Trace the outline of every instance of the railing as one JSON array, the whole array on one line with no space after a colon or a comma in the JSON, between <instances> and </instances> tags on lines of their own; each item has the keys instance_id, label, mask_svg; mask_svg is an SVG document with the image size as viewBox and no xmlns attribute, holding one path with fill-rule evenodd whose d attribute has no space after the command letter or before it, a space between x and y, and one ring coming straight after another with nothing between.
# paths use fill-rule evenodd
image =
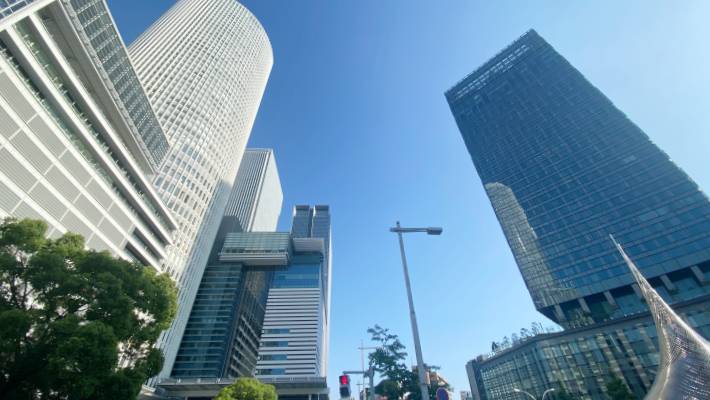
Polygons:
<instances>
[{"instance_id":1,"label":"railing","mask_svg":"<svg viewBox=\"0 0 710 400\"><path fill-rule=\"evenodd\" d=\"M127 207L127 209L137 217L139 224L144 225L143 218L133 207L110 175L105 170L74 131L67 125L53 104L47 100L31 79L27 73L15 58L9 52L4 43L0 42L0 53L2 56L15 71L17 76L22 80L26 87L52 119L75 148L78 153L90 164L97 173L115 193L123 200ZM156 237L151 230L144 226L144 230L154 238Z\"/></svg>"},{"instance_id":2,"label":"railing","mask_svg":"<svg viewBox=\"0 0 710 400\"><path fill-rule=\"evenodd\" d=\"M44 52L41 48L33 32L26 26L27 22L23 21L15 25L16 29L36 60L43 68L51 80L55 87L69 103L75 113L83 123L85 127L97 141L99 145L114 163L116 167L131 185L137 194L153 213L167 231L170 231L169 225L160 213L158 207L154 204L152 199L148 198L130 173L124 167L122 161L117 158L103 136L94 126L73 98L65 86L62 77L56 70L51 60ZM119 147L127 154L131 153L119 142L114 144ZM77 75L69 64L68 67L74 75Z\"/></svg>"},{"instance_id":3,"label":"railing","mask_svg":"<svg viewBox=\"0 0 710 400\"><path fill-rule=\"evenodd\" d=\"M78 119L82 121L84 126L97 141L99 145L114 163L117 168L132 186L138 195L168 231L167 224L150 200L140 189L129 173L122 167L121 163L113 153L103 137L96 129L86 115L79 107L65 86L62 78L44 53L31 33L23 22L16 25L18 32L35 59L42 67L55 87L71 107ZM120 189L118 184L94 156L77 133L70 128L61 116L60 112L49 102L34 84L16 59L10 54L8 49L3 45L1 49L2 53L26 84L29 89L81 155L124 202L129 210L136 218L148 234L159 243L165 242L159 239L143 216L133 207L130 201Z\"/></svg>"}]
</instances>

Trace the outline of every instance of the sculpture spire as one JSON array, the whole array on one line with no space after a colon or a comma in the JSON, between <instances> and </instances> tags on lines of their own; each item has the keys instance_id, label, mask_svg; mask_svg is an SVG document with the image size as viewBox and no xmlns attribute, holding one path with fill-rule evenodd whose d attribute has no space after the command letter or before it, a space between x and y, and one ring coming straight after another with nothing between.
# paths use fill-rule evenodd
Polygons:
<instances>
[{"instance_id":1,"label":"sculpture spire","mask_svg":"<svg viewBox=\"0 0 710 400\"><path fill-rule=\"evenodd\" d=\"M657 329L660 358L660 365L654 383L646 396L645 400L678 399L710 399L710 344L681 318L677 315L648 282L614 237L609 235L625 261L636 281L653 317Z\"/></svg>"}]
</instances>

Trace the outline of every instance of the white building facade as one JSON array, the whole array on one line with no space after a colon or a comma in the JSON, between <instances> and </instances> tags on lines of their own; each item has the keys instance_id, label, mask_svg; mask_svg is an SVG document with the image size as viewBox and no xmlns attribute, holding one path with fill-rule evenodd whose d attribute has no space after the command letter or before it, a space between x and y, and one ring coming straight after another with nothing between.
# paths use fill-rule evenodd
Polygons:
<instances>
[{"instance_id":1,"label":"white building facade","mask_svg":"<svg viewBox=\"0 0 710 400\"><path fill-rule=\"evenodd\" d=\"M330 311L331 261L331 219L329 205L299 205L294 207L294 213L291 233L292 249L288 265L285 269L276 271L268 295L259 352L256 374L261 381L275 384L280 398L287 400L302 400L327 397L326 375L328 362Z\"/></svg>"},{"instance_id":2,"label":"white building facade","mask_svg":"<svg viewBox=\"0 0 710 400\"><path fill-rule=\"evenodd\" d=\"M283 203L283 194L273 149L247 149L244 154L223 217L236 217L240 224L241 231L248 232L272 232L276 230Z\"/></svg>"},{"instance_id":3,"label":"white building facade","mask_svg":"<svg viewBox=\"0 0 710 400\"><path fill-rule=\"evenodd\" d=\"M50 237L57 237L67 231L83 234L88 248L109 251L115 255L160 268L177 224L151 184L150 177L167 150L167 140L140 85L113 84L111 78L119 70L125 82L138 82L122 41L102 0L38 0L0 2L0 216L42 219L48 223Z\"/></svg>"},{"instance_id":4,"label":"white building facade","mask_svg":"<svg viewBox=\"0 0 710 400\"><path fill-rule=\"evenodd\" d=\"M178 222L178 229L166 262L166 269L176 281L179 289L177 317L170 329L162 335L159 345L165 353L164 369L159 376L166 377L172 368L176 352L233 184L273 63L271 46L266 33L256 18L244 7L234 0L180 0L129 47L132 60L170 143L170 148L154 181L155 188Z\"/></svg>"}]
</instances>

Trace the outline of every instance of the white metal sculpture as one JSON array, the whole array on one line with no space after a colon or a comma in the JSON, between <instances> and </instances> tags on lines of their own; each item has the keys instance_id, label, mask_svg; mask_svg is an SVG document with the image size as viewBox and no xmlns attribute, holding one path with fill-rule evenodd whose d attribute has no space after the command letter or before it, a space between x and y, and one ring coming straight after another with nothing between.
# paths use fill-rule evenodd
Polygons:
<instances>
[{"instance_id":1,"label":"white metal sculpture","mask_svg":"<svg viewBox=\"0 0 710 400\"><path fill-rule=\"evenodd\" d=\"M646 400L710 400L710 344L681 318L672 309L653 288L644 277L639 270L620 245L611 237L637 282L651 312L657 329L660 358L660 365L654 383L644 399Z\"/></svg>"}]
</instances>

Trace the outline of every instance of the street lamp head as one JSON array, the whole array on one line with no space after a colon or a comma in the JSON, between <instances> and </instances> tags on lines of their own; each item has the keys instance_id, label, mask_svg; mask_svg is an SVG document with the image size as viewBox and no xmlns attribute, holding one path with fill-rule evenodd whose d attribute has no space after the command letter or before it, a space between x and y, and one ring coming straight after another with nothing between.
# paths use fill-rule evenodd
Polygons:
<instances>
[{"instance_id":1,"label":"street lamp head","mask_svg":"<svg viewBox=\"0 0 710 400\"><path fill-rule=\"evenodd\" d=\"M444 230L440 227L428 227L426 230L427 234L430 235L441 235L443 231Z\"/></svg>"},{"instance_id":2,"label":"street lamp head","mask_svg":"<svg viewBox=\"0 0 710 400\"><path fill-rule=\"evenodd\" d=\"M517 393L523 392L521 390L517 388L513 388L513 391Z\"/></svg>"}]
</instances>

